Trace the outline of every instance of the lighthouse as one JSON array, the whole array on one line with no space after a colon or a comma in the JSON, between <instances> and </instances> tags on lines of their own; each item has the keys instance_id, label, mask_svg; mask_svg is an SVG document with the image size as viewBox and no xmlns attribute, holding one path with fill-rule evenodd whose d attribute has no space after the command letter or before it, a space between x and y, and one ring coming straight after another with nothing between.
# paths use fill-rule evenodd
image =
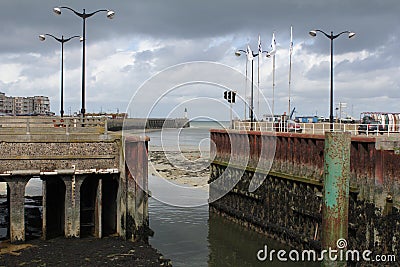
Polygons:
<instances>
[{"instance_id":1,"label":"lighthouse","mask_svg":"<svg viewBox=\"0 0 400 267\"><path fill-rule=\"evenodd\" d=\"M184 118L187 119L188 119L187 108L185 108L184 111Z\"/></svg>"}]
</instances>

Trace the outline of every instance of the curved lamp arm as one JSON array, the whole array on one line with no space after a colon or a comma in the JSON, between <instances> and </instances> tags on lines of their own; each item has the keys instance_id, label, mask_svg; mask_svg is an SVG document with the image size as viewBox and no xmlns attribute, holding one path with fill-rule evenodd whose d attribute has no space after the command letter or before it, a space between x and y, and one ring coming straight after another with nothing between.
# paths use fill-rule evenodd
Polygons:
<instances>
[{"instance_id":1,"label":"curved lamp arm","mask_svg":"<svg viewBox=\"0 0 400 267\"><path fill-rule=\"evenodd\" d=\"M348 31L344 31L338 34L335 35L334 36L332 31L331 34L327 34L327 33L321 30L317 29L316 30L312 30L308 33L313 37L315 37L318 31L319 32L323 34L328 38L332 40L336 39L337 38L341 35L345 33L348 33L348 37L351 38L355 36L355 33L353 32Z\"/></svg>"},{"instance_id":2,"label":"curved lamp arm","mask_svg":"<svg viewBox=\"0 0 400 267\"><path fill-rule=\"evenodd\" d=\"M236 51L235 54L237 56L241 56L241 52L245 53L246 55L247 53L247 51L240 49Z\"/></svg>"},{"instance_id":3,"label":"curved lamp arm","mask_svg":"<svg viewBox=\"0 0 400 267\"><path fill-rule=\"evenodd\" d=\"M114 17L115 13L114 11L106 9L102 9L95 11L91 13L85 13L85 8L82 13L75 10L69 7L65 6L59 6L61 7L57 7L53 8L54 13L58 14L56 15L61 15L61 9L67 9L71 11L83 19L85 19L92 16L97 13L102 12L107 12L107 18L111 19Z\"/></svg>"},{"instance_id":4,"label":"curved lamp arm","mask_svg":"<svg viewBox=\"0 0 400 267\"><path fill-rule=\"evenodd\" d=\"M81 38L81 37L77 35L64 39L63 35L62 38L59 38L51 34L46 34L48 33L39 35L39 39L42 41L45 41L45 36L49 36L53 38L57 41L61 43L64 43L69 41L74 38Z\"/></svg>"}]
</instances>

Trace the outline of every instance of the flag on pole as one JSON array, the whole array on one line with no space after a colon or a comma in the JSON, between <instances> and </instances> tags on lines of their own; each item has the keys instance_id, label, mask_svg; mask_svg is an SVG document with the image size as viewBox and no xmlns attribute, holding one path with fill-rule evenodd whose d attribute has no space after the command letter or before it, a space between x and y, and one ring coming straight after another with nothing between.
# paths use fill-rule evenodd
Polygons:
<instances>
[{"instance_id":1,"label":"flag on pole","mask_svg":"<svg viewBox=\"0 0 400 267\"><path fill-rule=\"evenodd\" d=\"M291 56L292 55L293 49L293 34L292 27L291 25L290 32L290 48L289 52Z\"/></svg>"},{"instance_id":2,"label":"flag on pole","mask_svg":"<svg viewBox=\"0 0 400 267\"><path fill-rule=\"evenodd\" d=\"M275 33L273 33L271 44L271 50L269 54L271 55L275 55L276 53L276 46Z\"/></svg>"},{"instance_id":3,"label":"flag on pole","mask_svg":"<svg viewBox=\"0 0 400 267\"><path fill-rule=\"evenodd\" d=\"M258 37L258 51L260 57L262 53L262 48L261 43L260 34Z\"/></svg>"},{"instance_id":4,"label":"flag on pole","mask_svg":"<svg viewBox=\"0 0 400 267\"><path fill-rule=\"evenodd\" d=\"M253 54L253 53L249 45L248 44L247 50L246 52L248 61L253 61L253 57L254 59Z\"/></svg>"}]
</instances>

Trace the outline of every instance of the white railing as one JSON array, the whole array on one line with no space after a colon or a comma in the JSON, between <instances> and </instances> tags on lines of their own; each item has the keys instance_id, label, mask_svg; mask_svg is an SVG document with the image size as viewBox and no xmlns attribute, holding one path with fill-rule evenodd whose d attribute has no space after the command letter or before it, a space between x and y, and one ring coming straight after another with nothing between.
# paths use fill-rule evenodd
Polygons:
<instances>
[{"instance_id":1,"label":"white railing","mask_svg":"<svg viewBox=\"0 0 400 267\"><path fill-rule=\"evenodd\" d=\"M12 117L5 116L0 118L0 134L58 134L81 133L100 133L107 134L107 118L90 118L68 117L60 118L62 117L32 117L30 116Z\"/></svg>"},{"instance_id":2,"label":"white railing","mask_svg":"<svg viewBox=\"0 0 400 267\"><path fill-rule=\"evenodd\" d=\"M330 123L288 123L288 124L276 122L277 123L269 122L254 122L251 124L250 122L234 121L234 129L237 130L269 132L290 132L295 133L318 134L323 134L326 132L330 131ZM354 124L336 123L332 124L333 131L347 132L351 132L352 135L361 135L370 136L385 135L387 136L400 134L400 124L393 125L371 124Z\"/></svg>"}]
</instances>

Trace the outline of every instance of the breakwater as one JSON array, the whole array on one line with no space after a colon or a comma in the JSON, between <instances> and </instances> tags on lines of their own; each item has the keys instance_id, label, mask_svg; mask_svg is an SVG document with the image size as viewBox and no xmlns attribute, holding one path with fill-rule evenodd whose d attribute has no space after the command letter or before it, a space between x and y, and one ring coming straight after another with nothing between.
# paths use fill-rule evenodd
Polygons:
<instances>
[{"instance_id":1,"label":"breakwater","mask_svg":"<svg viewBox=\"0 0 400 267\"><path fill-rule=\"evenodd\" d=\"M211 152L215 157L211 165L210 178L210 198L227 193L210 204L210 210L252 228L286 244L296 248L321 250L322 220L322 202L324 174L324 136L320 135L280 133L211 130L211 140L216 145L211 147ZM399 251L400 233L399 193L400 175L398 164L400 157L398 153L399 143L396 138L380 138L352 137L350 151L350 190L349 199L348 248L361 250L368 249L377 254L386 252L397 255ZM254 192L248 189L254 181L260 181L260 185ZM225 180L221 183L212 183L221 177ZM232 180L236 181L231 189Z\"/></svg>"},{"instance_id":2,"label":"breakwater","mask_svg":"<svg viewBox=\"0 0 400 267\"><path fill-rule=\"evenodd\" d=\"M184 118L173 118L175 119L167 118L127 118L123 119L119 118L117 119L108 119L107 122L108 126L108 130L113 131L118 131L124 129L124 130L139 129L143 130L146 129L151 129L172 128L183 128L190 127L190 123L188 119Z\"/></svg>"}]
</instances>

